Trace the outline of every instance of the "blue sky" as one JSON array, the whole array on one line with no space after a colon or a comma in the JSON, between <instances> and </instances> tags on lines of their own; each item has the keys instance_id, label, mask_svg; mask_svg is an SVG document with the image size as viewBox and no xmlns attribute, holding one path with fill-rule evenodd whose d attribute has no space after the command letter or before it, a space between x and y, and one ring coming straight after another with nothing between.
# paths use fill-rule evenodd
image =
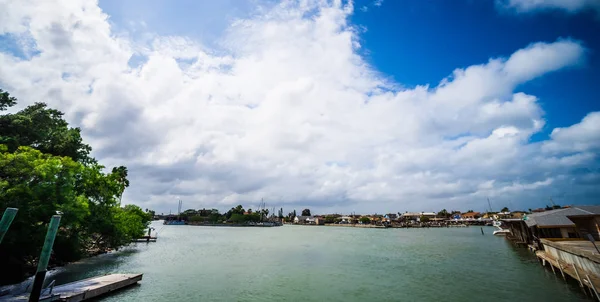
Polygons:
<instances>
[{"instance_id":1,"label":"blue sky","mask_svg":"<svg viewBox=\"0 0 600 302\"><path fill-rule=\"evenodd\" d=\"M539 96L546 114L547 123L539 139L545 139L553 128L568 126L579 121L582 115L600 109L597 86L600 81L600 24L597 13L591 9L574 14L558 10L552 10L518 15L511 12L499 10L494 1L482 1L464 0L450 1L438 0L416 1L399 0L395 1L385 1L381 7L372 6L372 1L356 1L356 7L368 6L367 12L357 11L352 17L353 22L367 27L367 31L361 35L361 42L364 46L367 58L377 69L401 83L409 86L427 83L434 84L457 68L485 62L491 57L504 57L534 41L552 42L559 38L580 40L590 52L585 65L542 77L522 85L517 89Z\"/></svg>"},{"instance_id":2,"label":"blue sky","mask_svg":"<svg viewBox=\"0 0 600 302\"><path fill-rule=\"evenodd\" d=\"M443 208L484 210L490 197L494 205L525 209L547 205L550 198L561 204L598 204L600 198L600 110L596 91L600 78L600 2L589 0L519 0L393 1L247 0L202 1L130 0L66 0L53 3L14 0L0 6L0 87L15 95L23 106L42 100L61 110L71 124L81 128L85 140L94 148L93 155L108 167L123 165L129 167L131 185L123 196L126 201L163 212L175 209L180 198L189 207L226 209L239 203L256 205L263 197L267 204L289 210L310 207L317 212L362 212L437 211Z\"/></svg>"}]
</instances>

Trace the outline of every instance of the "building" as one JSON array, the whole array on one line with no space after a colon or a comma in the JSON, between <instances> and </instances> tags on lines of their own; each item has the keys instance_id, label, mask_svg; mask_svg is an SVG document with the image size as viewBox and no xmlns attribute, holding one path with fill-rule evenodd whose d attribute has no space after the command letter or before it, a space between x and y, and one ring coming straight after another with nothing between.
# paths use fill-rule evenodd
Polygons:
<instances>
[{"instance_id":1,"label":"building","mask_svg":"<svg viewBox=\"0 0 600 302\"><path fill-rule=\"evenodd\" d=\"M549 239L553 240L562 239L571 239L586 238L588 234L592 235L596 240L600 240L600 206L574 206L574 207L551 210L524 215L522 219L503 219L502 221L508 226L511 231L510 239L517 242L527 244L531 244L540 239Z\"/></svg>"},{"instance_id":2,"label":"building","mask_svg":"<svg viewBox=\"0 0 600 302\"><path fill-rule=\"evenodd\" d=\"M352 223L353 219L352 217L348 216L343 216L339 219L341 219L340 224L348 224Z\"/></svg>"},{"instance_id":3,"label":"building","mask_svg":"<svg viewBox=\"0 0 600 302\"><path fill-rule=\"evenodd\" d=\"M296 216L294 219L294 224L308 224L312 221L314 224L314 217L312 216Z\"/></svg>"},{"instance_id":4,"label":"building","mask_svg":"<svg viewBox=\"0 0 600 302\"><path fill-rule=\"evenodd\" d=\"M318 225L324 225L325 223L326 218L324 217L315 217L315 224Z\"/></svg>"},{"instance_id":5,"label":"building","mask_svg":"<svg viewBox=\"0 0 600 302\"><path fill-rule=\"evenodd\" d=\"M469 212L461 214L461 218L464 219L477 219L481 217L481 216L480 212Z\"/></svg>"},{"instance_id":6,"label":"building","mask_svg":"<svg viewBox=\"0 0 600 302\"><path fill-rule=\"evenodd\" d=\"M586 238L589 233L596 240L600 240L600 206L578 206L571 209L577 209L580 211L577 213L571 213L567 217L575 223L576 229L579 234L582 238Z\"/></svg>"},{"instance_id":7,"label":"building","mask_svg":"<svg viewBox=\"0 0 600 302\"><path fill-rule=\"evenodd\" d=\"M432 212L406 212L401 215L401 218L406 221L411 221L409 220L416 221L420 221L421 217L433 218L436 217L436 213Z\"/></svg>"},{"instance_id":8,"label":"building","mask_svg":"<svg viewBox=\"0 0 600 302\"><path fill-rule=\"evenodd\" d=\"M398 219L398 214L393 213L389 213L384 216L384 221L386 222L390 222L397 221Z\"/></svg>"}]
</instances>

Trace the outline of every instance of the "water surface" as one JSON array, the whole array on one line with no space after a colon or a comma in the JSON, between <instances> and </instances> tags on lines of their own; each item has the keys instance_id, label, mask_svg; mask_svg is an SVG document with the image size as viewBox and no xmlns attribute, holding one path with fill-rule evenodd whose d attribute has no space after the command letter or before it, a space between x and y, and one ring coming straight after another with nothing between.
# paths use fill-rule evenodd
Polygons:
<instances>
[{"instance_id":1,"label":"water surface","mask_svg":"<svg viewBox=\"0 0 600 302\"><path fill-rule=\"evenodd\" d=\"M275 228L240 228L181 226L164 226L155 224L156 229L160 230L157 243L139 243L123 251L89 259L69 265L53 275L58 284L107 273L144 273L142 284L108 296L103 301L374 301L587 301L577 286L566 283L541 266L527 249L515 248L503 238L491 235L493 228L484 228L486 234L482 237L480 227L431 229L371 229L313 226L286 226Z\"/></svg>"}]
</instances>

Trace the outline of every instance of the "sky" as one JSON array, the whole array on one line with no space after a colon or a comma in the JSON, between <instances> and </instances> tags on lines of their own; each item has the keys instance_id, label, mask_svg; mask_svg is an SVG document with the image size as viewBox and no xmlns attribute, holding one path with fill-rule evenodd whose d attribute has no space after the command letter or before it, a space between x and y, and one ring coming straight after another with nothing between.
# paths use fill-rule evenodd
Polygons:
<instances>
[{"instance_id":1,"label":"sky","mask_svg":"<svg viewBox=\"0 0 600 302\"><path fill-rule=\"evenodd\" d=\"M270 0L178 1L156 0L62 0L56 1L0 0L0 87L19 99L17 110L40 100L64 112L70 125L81 128L84 140L93 147L92 155L108 168L125 164L129 170L130 185L122 200L162 213L176 210L180 198L184 208L217 208L223 211L238 204L255 207L263 198L268 207L283 208L285 213L310 207L313 213L375 213L452 210L488 210L488 197L496 211L505 206L515 210L541 207L551 204L600 204L600 106L597 89L600 77L600 0L458 0L454 1L362 0L350 1L302 0L276 1Z\"/></svg>"}]
</instances>

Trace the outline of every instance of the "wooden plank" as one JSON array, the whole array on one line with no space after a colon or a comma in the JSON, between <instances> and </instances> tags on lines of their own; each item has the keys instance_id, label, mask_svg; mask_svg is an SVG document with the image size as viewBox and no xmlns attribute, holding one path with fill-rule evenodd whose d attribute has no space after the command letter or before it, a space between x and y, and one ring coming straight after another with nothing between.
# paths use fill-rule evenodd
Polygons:
<instances>
[{"instance_id":1,"label":"wooden plank","mask_svg":"<svg viewBox=\"0 0 600 302\"><path fill-rule=\"evenodd\" d=\"M134 284L142 279L143 274L114 274L86 279L54 287L53 294L59 294L62 301L68 301L73 302L82 301L102 295Z\"/></svg>"},{"instance_id":2,"label":"wooden plank","mask_svg":"<svg viewBox=\"0 0 600 302\"><path fill-rule=\"evenodd\" d=\"M62 301L75 302L82 301L103 295L113 291L118 290L136 283L142 279L143 274L113 274L80 280L75 282L65 284L53 287L52 295L48 295L48 291L45 291L45 295L40 298L40 301ZM21 296L7 297L0 297L0 301L29 301L29 295L19 295Z\"/></svg>"}]
</instances>

